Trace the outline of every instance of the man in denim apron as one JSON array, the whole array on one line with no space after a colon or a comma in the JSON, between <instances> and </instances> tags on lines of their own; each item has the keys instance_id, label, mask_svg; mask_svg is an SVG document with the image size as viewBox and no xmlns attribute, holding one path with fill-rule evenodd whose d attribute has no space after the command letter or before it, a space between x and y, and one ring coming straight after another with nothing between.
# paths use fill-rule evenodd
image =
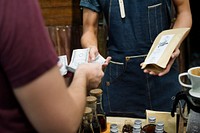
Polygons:
<instances>
[{"instance_id":1,"label":"man in denim apron","mask_svg":"<svg viewBox=\"0 0 200 133\"><path fill-rule=\"evenodd\" d=\"M104 109L108 116L119 116L145 118L145 110L148 109L159 111L171 111L174 96L181 88L178 82L178 66L176 61L174 61L179 54L179 49L177 48L174 53L173 57L165 71L157 76L152 72L144 73L141 69L140 65L144 60L156 36L162 31L170 28L172 15L172 6L171 0L81 0L80 5L83 9L83 34L81 41L83 47L90 47L90 59L92 60L98 52L97 36L98 18L98 13L103 11L108 27L108 33L107 54L112 57L112 60L105 71L105 75L102 82L103 96L103 101ZM177 20L175 23L173 28L184 27L191 27L192 22L190 13L189 0L174 0L177 10ZM185 14L180 15L183 10Z\"/></svg>"}]
</instances>

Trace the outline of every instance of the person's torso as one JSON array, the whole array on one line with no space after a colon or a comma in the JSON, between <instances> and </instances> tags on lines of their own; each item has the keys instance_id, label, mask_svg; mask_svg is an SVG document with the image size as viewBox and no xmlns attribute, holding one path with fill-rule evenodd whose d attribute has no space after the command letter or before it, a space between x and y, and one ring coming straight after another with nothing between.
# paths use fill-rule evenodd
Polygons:
<instances>
[{"instance_id":1,"label":"person's torso","mask_svg":"<svg viewBox=\"0 0 200 133\"><path fill-rule=\"evenodd\" d=\"M36 0L23 0L19 1L11 0L9 1L5 0L1 0L0 3L0 133L34 133L36 132L23 111L21 107L14 94L13 89L17 89L17 88L29 83L51 68L56 65L57 61L57 56L50 41L47 33L44 28L43 21L39 7Z\"/></svg>"},{"instance_id":2,"label":"person's torso","mask_svg":"<svg viewBox=\"0 0 200 133\"><path fill-rule=\"evenodd\" d=\"M171 1L169 0L122 0L124 4L124 8L125 16L124 18L121 17L119 0L102 0L100 1L99 1L103 11L105 15L106 21L109 28L109 35L108 50L111 51L119 51L128 53L136 55L141 54L147 54L147 53L153 42L156 36L162 31L169 28L171 23L170 16L170 9ZM121 10L123 10L122 7Z\"/></svg>"}]
</instances>

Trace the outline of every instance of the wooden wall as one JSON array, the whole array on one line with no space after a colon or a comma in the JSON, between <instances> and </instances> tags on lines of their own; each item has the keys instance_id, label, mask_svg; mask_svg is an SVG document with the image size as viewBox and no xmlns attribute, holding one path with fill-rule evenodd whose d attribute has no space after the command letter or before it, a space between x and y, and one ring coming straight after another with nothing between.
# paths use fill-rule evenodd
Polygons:
<instances>
[{"instance_id":1,"label":"wooden wall","mask_svg":"<svg viewBox=\"0 0 200 133\"><path fill-rule=\"evenodd\" d=\"M42 14L44 18L45 24L47 27L48 32L49 30L50 37L52 41L56 51L58 55L61 55L66 54L68 57L68 61L70 61L72 49L81 48L80 40L82 33L82 11L80 8L79 4L80 0L39 0L40 6L41 6ZM99 44L99 49L100 53L104 56L106 56L106 49L105 51L106 43L106 27L104 26L99 26L99 32L98 36Z\"/></svg>"},{"instance_id":2,"label":"wooden wall","mask_svg":"<svg viewBox=\"0 0 200 133\"><path fill-rule=\"evenodd\" d=\"M45 21L45 24L48 26L67 25L81 25L82 21L82 15L79 5L79 1L81 0L39 0L42 11L43 16Z\"/></svg>"}]
</instances>

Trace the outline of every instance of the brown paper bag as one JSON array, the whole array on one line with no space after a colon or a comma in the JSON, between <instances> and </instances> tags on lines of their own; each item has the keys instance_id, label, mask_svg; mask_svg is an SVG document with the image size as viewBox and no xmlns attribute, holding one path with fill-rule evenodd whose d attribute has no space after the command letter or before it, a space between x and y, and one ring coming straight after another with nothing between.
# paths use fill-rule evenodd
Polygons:
<instances>
[{"instance_id":1,"label":"brown paper bag","mask_svg":"<svg viewBox=\"0 0 200 133\"><path fill-rule=\"evenodd\" d=\"M181 44L188 34L190 30L190 28L177 28L175 29L171 29L162 31L156 38L150 50L149 51L147 56L145 60L142 65L142 69L147 69L153 71L157 73L162 72L166 67L167 63L168 63L171 56L176 47Z\"/></svg>"}]
</instances>

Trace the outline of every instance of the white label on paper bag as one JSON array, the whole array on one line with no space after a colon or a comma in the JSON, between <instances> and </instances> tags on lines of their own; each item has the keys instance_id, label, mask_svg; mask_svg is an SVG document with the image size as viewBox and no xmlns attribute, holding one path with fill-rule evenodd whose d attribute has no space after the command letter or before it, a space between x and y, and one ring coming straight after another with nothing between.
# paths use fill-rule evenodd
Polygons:
<instances>
[{"instance_id":1,"label":"white label on paper bag","mask_svg":"<svg viewBox=\"0 0 200 133\"><path fill-rule=\"evenodd\" d=\"M169 43L172 39L174 35L174 34L170 35L163 35L161 38L159 43L155 48L149 57L145 62L147 63L145 64L156 64L161 57L162 55Z\"/></svg>"}]
</instances>

